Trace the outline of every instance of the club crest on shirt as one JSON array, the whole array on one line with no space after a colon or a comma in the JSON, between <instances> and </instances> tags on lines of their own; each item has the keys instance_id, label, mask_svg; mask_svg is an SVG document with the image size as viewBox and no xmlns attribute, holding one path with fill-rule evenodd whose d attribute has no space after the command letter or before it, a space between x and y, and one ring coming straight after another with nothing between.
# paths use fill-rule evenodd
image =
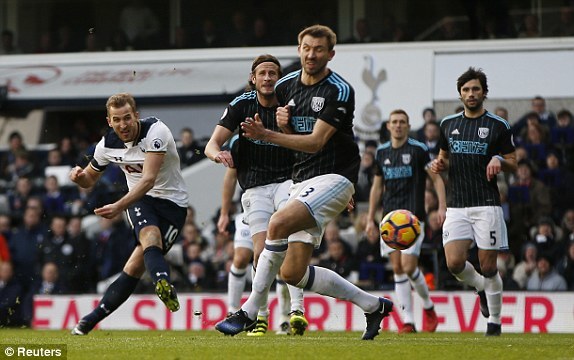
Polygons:
<instances>
[{"instance_id":1,"label":"club crest on shirt","mask_svg":"<svg viewBox=\"0 0 574 360\"><path fill-rule=\"evenodd\" d=\"M311 107L314 112L318 112L322 110L325 102L325 98L321 97L313 97L311 103Z\"/></svg>"},{"instance_id":2,"label":"club crest on shirt","mask_svg":"<svg viewBox=\"0 0 574 360\"><path fill-rule=\"evenodd\" d=\"M487 137L488 137L489 133L489 128L481 127L479 128L478 129L478 136L483 139Z\"/></svg>"},{"instance_id":3,"label":"club crest on shirt","mask_svg":"<svg viewBox=\"0 0 574 360\"><path fill-rule=\"evenodd\" d=\"M410 164L411 160L411 154L402 154L402 160L403 164L407 164L406 165Z\"/></svg>"}]
</instances>

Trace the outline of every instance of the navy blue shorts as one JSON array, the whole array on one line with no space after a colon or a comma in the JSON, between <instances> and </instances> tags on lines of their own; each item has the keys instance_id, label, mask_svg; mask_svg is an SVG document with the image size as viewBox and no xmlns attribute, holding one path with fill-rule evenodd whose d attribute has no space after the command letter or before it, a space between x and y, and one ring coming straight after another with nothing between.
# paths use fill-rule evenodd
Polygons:
<instances>
[{"instance_id":1,"label":"navy blue shorts","mask_svg":"<svg viewBox=\"0 0 574 360\"><path fill-rule=\"evenodd\" d=\"M160 230L162 237L163 253L166 254L175 242L178 240L187 215L187 209L179 206L170 200L152 197L147 195L134 203L127 209L128 219L134 231L138 245L139 243L139 234L142 229L147 226L157 226Z\"/></svg>"}]
</instances>

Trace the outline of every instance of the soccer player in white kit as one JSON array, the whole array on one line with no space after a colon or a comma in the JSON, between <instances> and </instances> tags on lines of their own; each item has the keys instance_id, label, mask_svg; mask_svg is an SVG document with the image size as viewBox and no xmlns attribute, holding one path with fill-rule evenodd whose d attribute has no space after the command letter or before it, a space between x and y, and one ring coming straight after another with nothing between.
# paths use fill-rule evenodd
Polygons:
<instances>
[{"instance_id":1,"label":"soccer player in white kit","mask_svg":"<svg viewBox=\"0 0 574 360\"><path fill-rule=\"evenodd\" d=\"M155 292L170 311L175 312L180 307L176 292L170 281L169 267L164 257L178 237L186 218L188 202L188 197L184 181L180 170L179 158L173 136L169 128L157 118L151 117L140 120L135 101L131 94L119 93L110 97L106 103L108 124L111 128L96 146L93 158L85 168L77 166L70 171L70 179L83 188L90 188L98 181L109 164L116 163L124 171L129 191L117 201L94 210L95 214L107 218L113 218L125 211L135 234L137 244L118 278L108 287L96 309L82 318L72 331L73 335L86 335L102 320L118 308L131 295L146 268L155 285Z\"/></svg>"}]
</instances>

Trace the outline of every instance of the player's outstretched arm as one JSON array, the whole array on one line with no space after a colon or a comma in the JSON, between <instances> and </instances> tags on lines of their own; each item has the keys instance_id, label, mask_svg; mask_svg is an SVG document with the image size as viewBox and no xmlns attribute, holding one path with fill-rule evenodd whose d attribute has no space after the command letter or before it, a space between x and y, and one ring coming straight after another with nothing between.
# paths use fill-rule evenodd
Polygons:
<instances>
[{"instance_id":1,"label":"player's outstretched arm","mask_svg":"<svg viewBox=\"0 0 574 360\"><path fill-rule=\"evenodd\" d=\"M152 189L155 184L156 179L164 160L165 154L147 151L145 157L142 176L136 185L121 198L114 203L106 205L100 208L94 210L96 215L111 219L127 209L127 207L145 195L148 191Z\"/></svg>"},{"instance_id":2,"label":"player's outstretched arm","mask_svg":"<svg viewBox=\"0 0 574 360\"><path fill-rule=\"evenodd\" d=\"M205 148L204 153L209 159L217 163L220 163L227 167L234 167L233 160L230 151L221 151L221 147L230 139L233 134L230 130L220 125L216 125L211 137L207 144Z\"/></svg>"},{"instance_id":3,"label":"player's outstretched arm","mask_svg":"<svg viewBox=\"0 0 574 360\"><path fill-rule=\"evenodd\" d=\"M103 173L95 171L89 163L85 168L79 167L81 166L76 166L70 171L69 176L70 180L75 183L79 186L83 188L89 188L95 185L95 184L99 179Z\"/></svg>"},{"instance_id":4,"label":"player's outstretched arm","mask_svg":"<svg viewBox=\"0 0 574 360\"><path fill-rule=\"evenodd\" d=\"M241 123L241 127L246 137L258 140L262 140L268 142L290 149L310 153L315 153L322 149L327 142L338 129L319 119L316 122L312 133L308 134L286 134L269 130L264 127L257 113L254 118L249 118L245 121Z\"/></svg>"}]
</instances>

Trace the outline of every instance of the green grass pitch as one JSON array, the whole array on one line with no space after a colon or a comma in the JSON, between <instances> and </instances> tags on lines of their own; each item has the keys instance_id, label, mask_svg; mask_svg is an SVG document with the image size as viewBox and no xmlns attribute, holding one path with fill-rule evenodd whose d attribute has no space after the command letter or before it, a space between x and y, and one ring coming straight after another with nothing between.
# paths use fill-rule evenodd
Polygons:
<instances>
[{"instance_id":1,"label":"green grass pitch","mask_svg":"<svg viewBox=\"0 0 574 360\"><path fill-rule=\"evenodd\" d=\"M10 359L3 353L6 346L67 344L67 359L155 359L159 360L192 359L262 359L270 360L291 359L359 359L390 359L394 360L413 359L455 359L459 360L482 359L574 359L574 334L504 334L500 337L488 338L478 333L422 333L402 335L384 331L373 341L360 341L360 332L332 332L308 331L303 337L281 336L269 333L262 337L254 338L241 334L234 337L224 336L215 331L138 331L96 330L86 336L72 336L66 331L31 330L27 329L0 329L0 359Z\"/></svg>"}]
</instances>

